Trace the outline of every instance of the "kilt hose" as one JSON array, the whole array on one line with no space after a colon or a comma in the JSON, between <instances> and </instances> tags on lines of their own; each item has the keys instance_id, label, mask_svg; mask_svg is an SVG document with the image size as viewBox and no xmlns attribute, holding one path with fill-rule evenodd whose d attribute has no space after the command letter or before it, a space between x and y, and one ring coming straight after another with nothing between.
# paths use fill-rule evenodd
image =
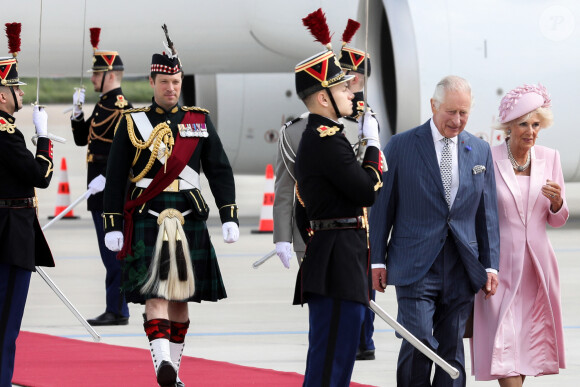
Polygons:
<instances>
[{"instance_id":1,"label":"kilt hose","mask_svg":"<svg viewBox=\"0 0 580 387\"><path fill-rule=\"evenodd\" d=\"M195 285L195 292L193 296L181 301L188 302L217 301L227 297L216 255L210 239L205 220L199 220L195 218L195 210L186 216L183 227L189 246L191 261L194 269ZM122 262L123 271L122 288L127 302L144 304L147 299L160 298L156 295L142 294L140 289L147 280L149 267L152 258L159 227L157 223L157 217L150 214L144 214L146 210L139 214L141 208L137 208L134 217L133 255L128 255ZM163 192L148 203L150 210L159 213L168 208L173 208L183 212L192 209L184 194Z\"/></svg>"}]
</instances>

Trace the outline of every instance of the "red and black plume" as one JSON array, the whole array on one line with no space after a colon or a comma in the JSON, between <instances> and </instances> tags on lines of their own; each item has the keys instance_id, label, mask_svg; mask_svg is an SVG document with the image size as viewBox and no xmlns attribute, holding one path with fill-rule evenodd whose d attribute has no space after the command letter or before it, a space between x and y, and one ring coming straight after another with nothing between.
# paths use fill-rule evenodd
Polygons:
<instances>
[{"instance_id":1,"label":"red and black plume","mask_svg":"<svg viewBox=\"0 0 580 387\"><path fill-rule=\"evenodd\" d=\"M8 38L8 45L9 51L15 58L20 50L21 42L20 33L21 35L21 23L6 23L5 26L6 34Z\"/></svg>"},{"instance_id":2,"label":"red and black plume","mask_svg":"<svg viewBox=\"0 0 580 387\"><path fill-rule=\"evenodd\" d=\"M101 28L95 27L91 28L90 29L90 41L94 51L98 50L98 45L100 40L100 36Z\"/></svg>"},{"instance_id":3,"label":"red and black plume","mask_svg":"<svg viewBox=\"0 0 580 387\"><path fill-rule=\"evenodd\" d=\"M331 35L327 24L325 15L320 7L319 9L309 14L309 15L302 19L304 25L310 30L311 34L315 37L315 41L318 41L325 45L328 50L332 50L331 43Z\"/></svg>"},{"instance_id":4,"label":"red and black plume","mask_svg":"<svg viewBox=\"0 0 580 387\"><path fill-rule=\"evenodd\" d=\"M348 19L347 25L344 32L343 31L342 40L342 45L344 46L349 43L354 35L360 27L360 23L354 20L350 19Z\"/></svg>"}]
</instances>

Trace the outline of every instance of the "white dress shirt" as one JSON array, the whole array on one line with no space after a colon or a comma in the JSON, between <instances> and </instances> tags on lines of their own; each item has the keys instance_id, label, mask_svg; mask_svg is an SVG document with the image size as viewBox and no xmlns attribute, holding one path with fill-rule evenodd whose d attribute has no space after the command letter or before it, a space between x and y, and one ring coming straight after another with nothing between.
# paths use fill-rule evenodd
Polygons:
<instances>
[{"instance_id":1,"label":"white dress shirt","mask_svg":"<svg viewBox=\"0 0 580 387\"><path fill-rule=\"evenodd\" d=\"M457 193L459 184L458 159L458 154L457 150L458 140L457 136L450 138L450 147L452 159L452 169L451 192L450 204L449 207L451 208ZM444 136L440 134L432 119L431 118L430 124L432 135L437 156L437 164L440 165L442 152L444 145L443 140Z\"/></svg>"}]
</instances>

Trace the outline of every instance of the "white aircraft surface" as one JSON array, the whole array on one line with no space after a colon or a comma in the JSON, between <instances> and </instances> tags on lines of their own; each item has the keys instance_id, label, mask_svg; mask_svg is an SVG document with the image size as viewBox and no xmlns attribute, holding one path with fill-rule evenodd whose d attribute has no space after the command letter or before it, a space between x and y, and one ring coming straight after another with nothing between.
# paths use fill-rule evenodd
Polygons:
<instances>
[{"instance_id":1,"label":"white aircraft surface","mask_svg":"<svg viewBox=\"0 0 580 387\"><path fill-rule=\"evenodd\" d=\"M467 129L494 145L502 140L500 134L492 129L500 99L508 90L525 83L543 83L551 94L555 119L554 127L540 133L539 144L559 149L566 181L580 181L580 137L575 126L576 90L580 82L580 33L576 25L580 18L580 3L576 1L512 0L369 0L368 41L366 37L366 1L340 0L245 1L231 0L194 1L174 0L171 5L150 1L88 0L84 1L48 0L40 0L24 0L11 3L9 12L2 12L0 22L22 22L22 50L18 58L21 76L42 77L85 77L85 85L91 86L85 72L91 65L90 27L102 27L99 49L117 50L124 61L127 75L147 75L152 53L163 51L161 25L166 22L186 72L184 95L187 102L210 109L236 173L263 173L265 165L275 161L279 126L286 121L306 110L295 94L293 68L298 62L324 49L302 25L301 18L320 7L325 11L333 37L333 49L340 50L340 39L348 18L359 20L362 25L351 45L370 52L373 70L368 85L368 102L378 114L384 144L391 135L419 125L431 116L429 101L436 83L447 74L461 75L471 82L475 101ZM50 103L40 96L40 103ZM41 40L39 62L39 31Z\"/></svg>"}]
</instances>

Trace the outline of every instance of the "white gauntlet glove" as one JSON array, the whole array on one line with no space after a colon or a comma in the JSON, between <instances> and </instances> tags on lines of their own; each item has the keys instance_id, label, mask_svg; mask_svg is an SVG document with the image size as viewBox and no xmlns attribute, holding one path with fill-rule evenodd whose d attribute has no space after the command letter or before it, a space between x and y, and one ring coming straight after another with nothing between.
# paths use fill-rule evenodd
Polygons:
<instances>
[{"instance_id":1,"label":"white gauntlet glove","mask_svg":"<svg viewBox=\"0 0 580 387\"><path fill-rule=\"evenodd\" d=\"M33 110L33 123L35 127L37 136L42 137L48 137L47 124L47 114L43 107L37 106L39 105L34 105Z\"/></svg>"},{"instance_id":2,"label":"white gauntlet glove","mask_svg":"<svg viewBox=\"0 0 580 387\"><path fill-rule=\"evenodd\" d=\"M82 113L82 107L85 101L85 89L83 88L78 88L73 95L73 118L75 119L79 117Z\"/></svg>"},{"instance_id":3,"label":"white gauntlet glove","mask_svg":"<svg viewBox=\"0 0 580 387\"><path fill-rule=\"evenodd\" d=\"M103 191L105 187L106 179L103 175L99 175L93 179L88 185L87 197L98 193Z\"/></svg>"},{"instance_id":4,"label":"white gauntlet glove","mask_svg":"<svg viewBox=\"0 0 580 387\"><path fill-rule=\"evenodd\" d=\"M119 231L110 231L112 232L107 232L105 235L105 244L108 249L112 251L117 252L121 250L124 242L123 233Z\"/></svg>"},{"instance_id":5,"label":"white gauntlet glove","mask_svg":"<svg viewBox=\"0 0 580 387\"><path fill-rule=\"evenodd\" d=\"M374 116L369 110L364 115L364 125L363 122L363 117L359 118L359 134L361 134L363 139L367 140L367 146L374 146L380 149L380 142L379 133L378 122Z\"/></svg>"},{"instance_id":6,"label":"white gauntlet glove","mask_svg":"<svg viewBox=\"0 0 580 387\"><path fill-rule=\"evenodd\" d=\"M291 244L290 242L286 242L282 241L284 242L276 242L276 253L279 257L282 263L286 268L290 268L290 261L292 257L292 251Z\"/></svg>"},{"instance_id":7,"label":"white gauntlet glove","mask_svg":"<svg viewBox=\"0 0 580 387\"><path fill-rule=\"evenodd\" d=\"M227 222L222 225L222 228L223 238L226 243L232 243L236 242L239 238L239 230L238 225L234 222Z\"/></svg>"}]
</instances>

